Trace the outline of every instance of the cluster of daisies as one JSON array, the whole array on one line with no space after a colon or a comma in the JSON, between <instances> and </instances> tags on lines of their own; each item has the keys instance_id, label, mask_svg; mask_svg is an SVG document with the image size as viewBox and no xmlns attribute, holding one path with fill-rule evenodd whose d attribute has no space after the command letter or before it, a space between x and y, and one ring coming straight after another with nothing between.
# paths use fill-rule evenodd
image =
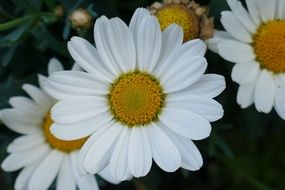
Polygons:
<instances>
[{"instance_id":1,"label":"cluster of daisies","mask_svg":"<svg viewBox=\"0 0 285 190\"><path fill-rule=\"evenodd\" d=\"M100 189L93 174L97 174L110 183L117 184L122 181L144 176L148 174L154 161L164 171L173 172L180 168L194 171L199 169L203 163L202 156L193 141L207 138L211 131L210 123L223 117L223 108L215 99L225 88L224 77L216 74L205 74L207 63L205 56L207 47L225 59L235 63L232 72L232 79L240 85L237 96L237 101L243 109L254 103L258 111L269 113L273 108L285 120L285 27L285 0L246 0L246 9L238 0L227 0L230 10L222 12L221 22L226 31L213 30L213 19L207 17L208 9L188 0L169 0L162 3L155 3L147 9L137 8L128 26L119 18L108 19L104 16L97 19L94 28L95 46L81 37L72 37L66 46L75 62L73 69L65 72L60 62L54 58L50 60L48 67L48 77L38 74L39 87L27 84L22 87L30 97L12 97L9 101L12 107L1 111L1 119L8 128L23 135L14 140L7 148L9 154L0 167L6 171L15 171L21 169L15 183L15 189L41 190L48 189L54 182L57 190L75 189L88 190Z\"/></svg>"}]
</instances>

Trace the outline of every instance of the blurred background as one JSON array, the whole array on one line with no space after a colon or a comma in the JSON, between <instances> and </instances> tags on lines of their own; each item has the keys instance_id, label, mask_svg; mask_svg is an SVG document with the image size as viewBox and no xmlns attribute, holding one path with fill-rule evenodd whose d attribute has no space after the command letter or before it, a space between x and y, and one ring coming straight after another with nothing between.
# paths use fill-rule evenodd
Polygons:
<instances>
[{"instance_id":1,"label":"blurred background","mask_svg":"<svg viewBox=\"0 0 285 190\"><path fill-rule=\"evenodd\" d=\"M199 171L193 172L181 169L173 173L165 173L154 164L152 170L146 177L124 182L117 186L111 185L98 178L103 190L156 190L160 189L191 190L219 190L223 189L232 190L285 190L285 122L273 111L269 114L258 113L253 106L243 110L236 104L237 85L230 79L230 72L233 64L225 61L217 55L208 51L206 55L209 65L206 73L217 73L225 76L228 88L216 99L223 105L225 112L224 118L212 124L213 130L210 137L196 143L204 158L204 165ZM149 6L155 1L147 0L49 0L0 0L0 109L9 107L8 101L11 96L26 95L21 88L22 84L27 83L37 84L37 73L46 74L47 64L50 58L55 57L61 61L66 69L72 67L73 61L66 48L67 41L74 35L84 37L93 43L93 25L96 18L102 15L109 17L118 16L128 23L135 8ZM209 6L209 14L215 18L215 27L222 30L219 20L221 11L229 9L225 0L195 0L200 4ZM6 147L18 135L0 124L0 163L7 156ZM0 169L0 190L11 190L18 172L6 173ZM72 13L77 9L89 14L87 21L83 26L75 22L70 21Z\"/></svg>"}]
</instances>

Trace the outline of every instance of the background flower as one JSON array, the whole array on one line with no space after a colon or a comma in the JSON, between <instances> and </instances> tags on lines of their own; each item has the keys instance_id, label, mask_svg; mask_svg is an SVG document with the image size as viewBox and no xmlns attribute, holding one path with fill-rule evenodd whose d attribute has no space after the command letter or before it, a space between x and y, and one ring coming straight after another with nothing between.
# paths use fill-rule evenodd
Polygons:
<instances>
[{"instance_id":1,"label":"background flower","mask_svg":"<svg viewBox=\"0 0 285 190\"><path fill-rule=\"evenodd\" d=\"M50 133L50 127L53 122L50 117L50 110L57 100L47 95L45 91L30 84L26 84L22 87L32 99L20 96L16 97L12 97L9 101L13 108L4 109L0 111L0 117L5 125L12 130L23 135L14 140L7 148L9 154L1 164L2 169L8 172L14 171L22 169L15 181L15 189L28 189L32 190L47 189L51 186L52 182L56 180L56 189L82 189L99 189L95 176L91 175L82 176L78 170L79 157L78 152L81 147L86 140L85 138L74 141L63 141L56 138ZM48 70L48 74L63 70L61 63L54 58L49 61ZM114 183L118 182L108 175L108 172L102 172L104 178L108 178ZM46 77L39 75L39 81L41 87L46 80Z\"/></svg>"},{"instance_id":2,"label":"background flower","mask_svg":"<svg viewBox=\"0 0 285 190\"><path fill-rule=\"evenodd\" d=\"M285 48L283 44L285 43L285 4L284 0L264 1L246 1L248 11L243 7L240 1L234 0L226 0L233 11L222 11L221 22L227 32L216 31L216 36L211 40L216 46L212 47L214 51L217 51L224 59L236 63L232 70L232 79L240 85L237 96L237 101L243 109L254 103L257 110L261 112L268 113L274 108L281 118L285 119L285 104L284 100L285 90Z\"/></svg>"},{"instance_id":3,"label":"background flower","mask_svg":"<svg viewBox=\"0 0 285 190\"><path fill-rule=\"evenodd\" d=\"M194 1L188 0L164 0L162 3L156 2L151 5L149 9L152 14L157 17L160 24L162 30L171 24L175 23L182 27L184 33L183 38L184 42L197 38L205 40L213 37L214 28L214 24L213 17L208 19L208 9L206 6L202 6L198 4Z\"/></svg>"}]
</instances>

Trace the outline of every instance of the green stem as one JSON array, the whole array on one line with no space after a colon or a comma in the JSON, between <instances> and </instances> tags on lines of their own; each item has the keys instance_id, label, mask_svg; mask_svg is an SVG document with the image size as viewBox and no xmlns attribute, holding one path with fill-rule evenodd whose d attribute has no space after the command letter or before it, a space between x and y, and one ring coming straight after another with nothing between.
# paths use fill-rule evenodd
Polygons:
<instances>
[{"instance_id":1,"label":"green stem","mask_svg":"<svg viewBox=\"0 0 285 190\"><path fill-rule=\"evenodd\" d=\"M13 20L2 24L0 24L0 31L2 31L10 29L23 24L34 19L35 17L35 15L29 15L27 16Z\"/></svg>"},{"instance_id":2,"label":"green stem","mask_svg":"<svg viewBox=\"0 0 285 190\"><path fill-rule=\"evenodd\" d=\"M22 25L28 22L34 21L35 19L40 18L44 20L52 17L56 18L57 17L53 14L55 13L46 12L42 12L44 13L37 13L25 16L24 17L15 19L11 21L1 24L0 25L0 31L2 31L10 29L16 27L20 25Z\"/></svg>"}]
</instances>

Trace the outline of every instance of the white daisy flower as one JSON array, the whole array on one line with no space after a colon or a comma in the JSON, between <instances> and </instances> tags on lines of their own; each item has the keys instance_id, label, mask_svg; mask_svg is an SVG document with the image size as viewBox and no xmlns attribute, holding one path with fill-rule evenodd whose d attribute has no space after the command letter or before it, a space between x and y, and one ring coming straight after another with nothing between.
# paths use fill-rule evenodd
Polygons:
<instances>
[{"instance_id":1,"label":"white daisy flower","mask_svg":"<svg viewBox=\"0 0 285 190\"><path fill-rule=\"evenodd\" d=\"M8 172L15 171L23 168L17 177L15 184L15 189L43 190L48 188L56 177L56 189L72 190L77 188L87 190L99 189L94 175L80 175L77 169L79 150L88 137L72 141L63 141L58 139L51 134L49 129L52 123L50 115L50 109L57 101L48 95L41 89L29 84L24 84L23 88L32 99L20 96L16 97L12 97L9 102L14 107L10 109L4 109L0 111L1 118L5 125L12 130L23 135L17 138L8 146L7 150L10 154L1 164L2 169ZM50 74L64 69L59 61L53 58L49 61L48 72ZM108 178L111 182L116 183L117 181L112 179L105 170L103 172L103 178ZM39 81L41 87L47 78L45 76L39 75Z\"/></svg>"},{"instance_id":2,"label":"white daisy flower","mask_svg":"<svg viewBox=\"0 0 285 190\"><path fill-rule=\"evenodd\" d=\"M210 40L210 48L214 51L218 52L220 56L229 61L236 63L233 68L232 73L232 79L240 85L237 97L237 101L243 109L254 103L257 110L261 112L268 113L274 108L281 117L285 119L285 42L285 0L246 0L247 10L242 6L241 2L234 0L227 0L232 11L222 11L221 22L227 32L217 31L215 37Z\"/></svg>"},{"instance_id":3,"label":"white daisy flower","mask_svg":"<svg viewBox=\"0 0 285 190\"><path fill-rule=\"evenodd\" d=\"M66 71L55 73L48 78L45 89L60 100L51 110L52 117L55 122L51 128L52 133L59 138L66 140L79 139L91 135L82 148L81 153L82 169L90 173L96 173L108 165L112 176L119 180L124 180L131 176L139 177L144 176L149 172L153 159L159 167L168 172L172 172L181 167L190 170L198 170L202 165L202 157L192 140L200 140L209 136L211 129L210 122L220 119L223 115L223 110L221 105L213 99L225 89L224 77L214 74L204 74L208 63L204 57L206 46L201 40L195 40L182 44L183 38L182 29L176 25L171 25L161 32L159 24L156 18L150 15L147 9L139 8L134 14L128 27L120 18L107 19L104 15L95 22L94 35L96 48L83 38L73 37L68 44L69 51L74 59L86 72Z\"/></svg>"}]
</instances>

